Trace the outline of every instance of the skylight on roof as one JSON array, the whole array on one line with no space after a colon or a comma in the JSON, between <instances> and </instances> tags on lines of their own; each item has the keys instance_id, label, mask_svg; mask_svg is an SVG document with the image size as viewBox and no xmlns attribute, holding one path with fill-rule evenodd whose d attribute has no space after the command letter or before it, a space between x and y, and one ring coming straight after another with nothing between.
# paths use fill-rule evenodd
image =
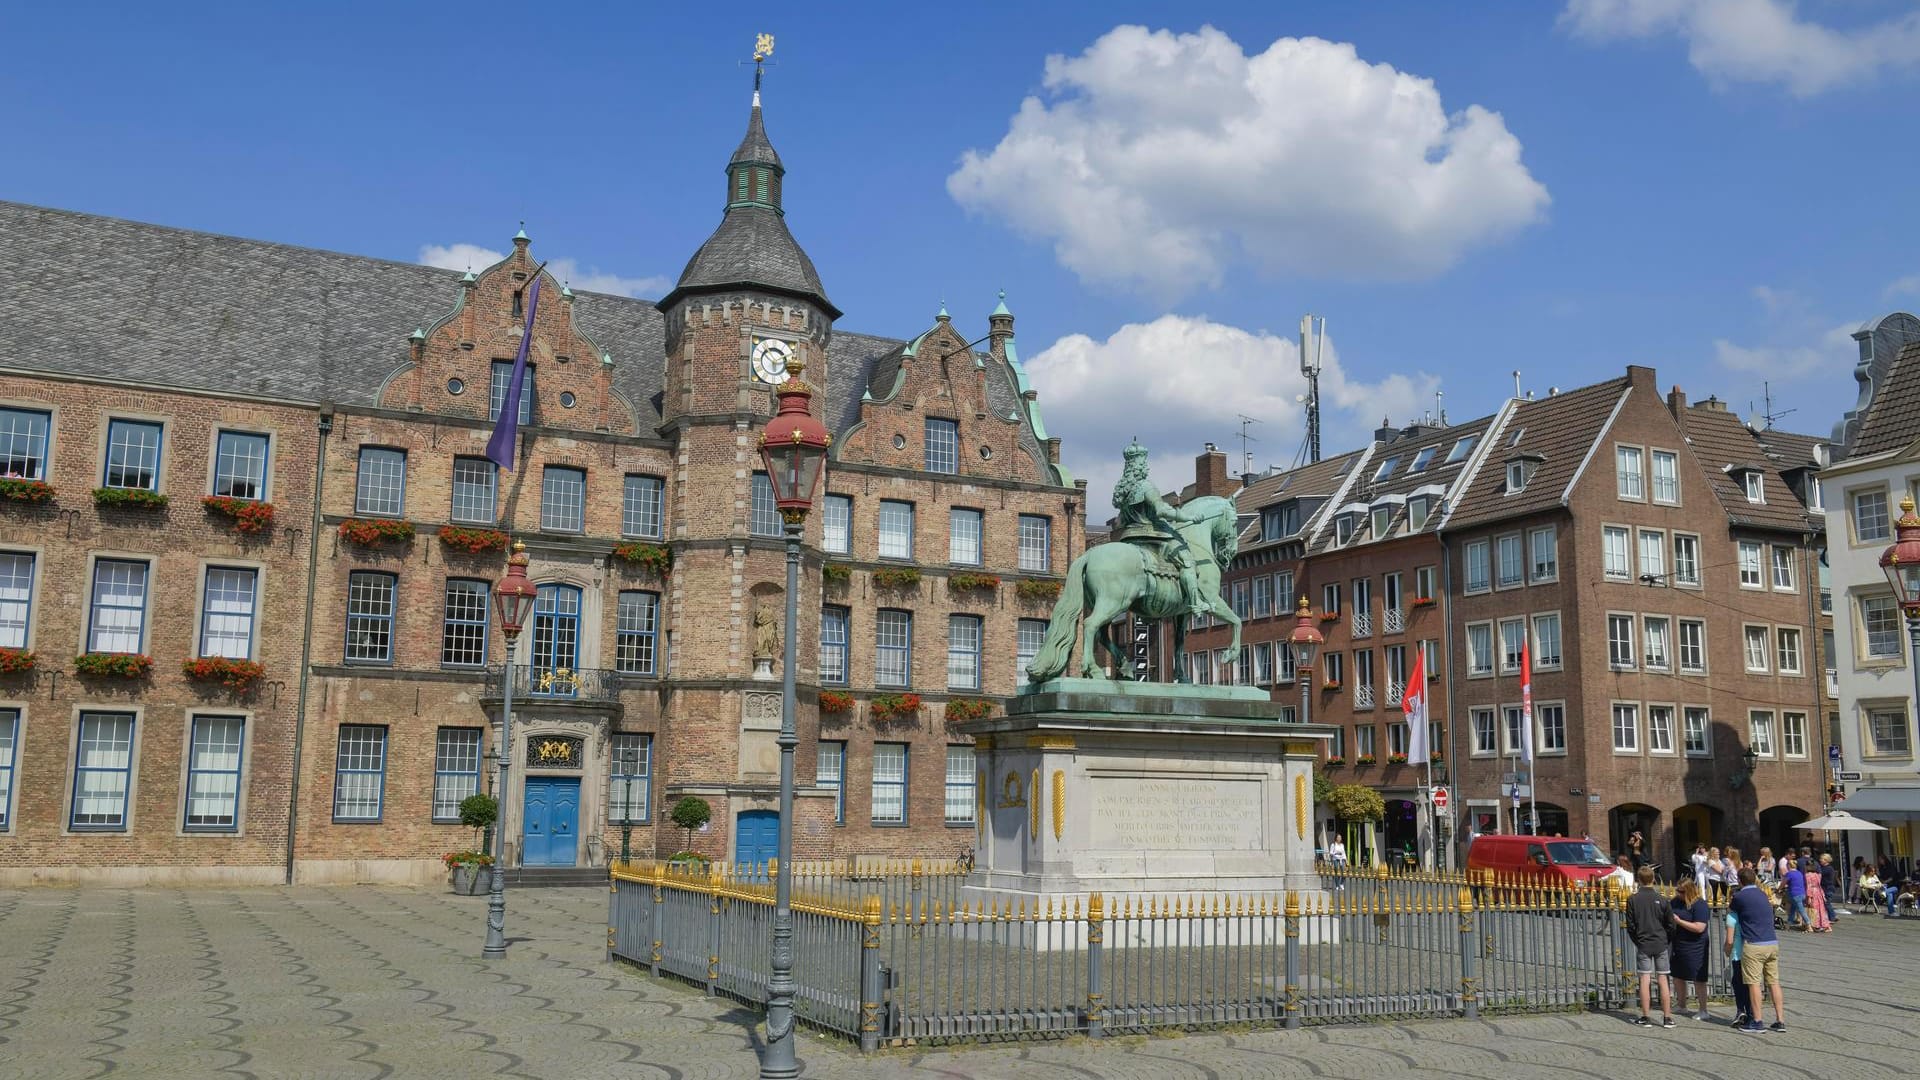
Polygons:
<instances>
[{"instance_id":1,"label":"skylight on roof","mask_svg":"<svg viewBox=\"0 0 1920 1080\"><path fill-rule=\"evenodd\" d=\"M1470 453L1477 442L1478 435L1469 435L1457 440L1444 462L1449 464L1461 461Z\"/></svg>"},{"instance_id":2,"label":"skylight on roof","mask_svg":"<svg viewBox=\"0 0 1920 1080\"><path fill-rule=\"evenodd\" d=\"M1516 446L1524 435L1526 428L1520 427L1514 432L1509 441L1508 445L1510 448Z\"/></svg>"},{"instance_id":3,"label":"skylight on roof","mask_svg":"<svg viewBox=\"0 0 1920 1080\"><path fill-rule=\"evenodd\" d=\"M1378 483L1384 481L1392 472L1400 459L1395 455L1387 458L1381 463L1373 477L1373 482Z\"/></svg>"},{"instance_id":4,"label":"skylight on roof","mask_svg":"<svg viewBox=\"0 0 1920 1080\"><path fill-rule=\"evenodd\" d=\"M1420 450L1409 465L1409 473L1418 473L1425 470L1437 452L1438 447L1427 447Z\"/></svg>"}]
</instances>

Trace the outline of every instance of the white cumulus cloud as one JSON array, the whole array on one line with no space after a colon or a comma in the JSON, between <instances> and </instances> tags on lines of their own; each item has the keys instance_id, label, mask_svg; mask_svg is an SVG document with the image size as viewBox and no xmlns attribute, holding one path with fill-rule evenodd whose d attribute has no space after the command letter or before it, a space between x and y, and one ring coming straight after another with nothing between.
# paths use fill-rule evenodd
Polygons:
<instances>
[{"instance_id":1,"label":"white cumulus cloud","mask_svg":"<svg viewBox=\"0 0 1920 1080\"><path fill-rule=\"evenodd\" d=\"M1764 344L1742 345L1723 338L1714 340L1715 359L1723 368L1773 381L1790 381L1818 375L1850 371L1858 352L1851 336L1858 323L1834 325L1809 298L1798 292L1761 284L1750 291L1766 313L1757 332Z\"/></svg>"},{"instance_id":2,"label":"white cumulus cloud","mask_svg":"<svg viewBox=\"0 0 1920 1080\"><path fill-rule=\"evenodd\" d=\"M1902 277L1892 282L1885 288L1883 293L1884 297L1889 299L1903 295L1920 296L1920 274L1915 274Z\"/></svg>"},{"instance_id":3,"label":"white cumulus cloud","mask_svg":"<svg viewBox=\"0 0 1920 1080\"><path fill-rule=\"evenodd\" d=\"M1267 272L1352 279L1417 278L1443 271L1469 251L1541 219L1549 194L1521 162L1521 144L1496 113L1477 105L1449 114L1433 81L1360 59L1352 44L1284 37L1254 55L1212 26L1189 34L1120 25L1076 56L1052 55L1045 60L1044 93L1024 100L1000 143L989 151L968 150L947 185L960 205L1052 243L1059 260L1086 280L1136 287L1166 298L1220 281L1231 262L1245 258Z\"/></svg>"},{"instance_id":4,"label":"white cumulus cloud","mask_svg":"<svg viewBox=\"0 0 1920 1080\"><path fill-rule=\"evenodd\" d=\"M1750 83L1776 84L1803 98L1845 85L1870 80L1885 71L1920 66L1920 12L1910 12L1867 25L1843 29L1802 18L1794 0L1569 0L1559 20L1574 35L1596 41L1676 35L1687 43L1690 64L1715 84Z\"/></svg>"},{"instance_id":5,"label":"white cumulus cloud","mask_svg":"<svg viewBox=\"0 0 1920 1080\"><path fill-rule=\"evenodd\" d=\"M582 268L576 259L565 257L550 260L546 267L550 274L575 290L636 297L659 296L672 286L670 280L661 276L629 277L603 272L597 267ZM447 269L480 271L506 257L505 253L469 243L455 243L448 245L422 245L417 259L420 263Z\"/></svg>"},{"instance_id":6,"label":"white cumulus cloud","mask_svg":"<svg viewBox=\"0 0 1920 1080\"><path fill-rule=\"evenodd\" d=\"M1089 517L1096 522L1110 517L1110 489L1119 472L1121 450L1135 435L1154 452L1154 481L1163 490L1178 489L1193 480L1193 459L1210 440L1228 454L1230 473L1243 471L1238 435L1240 413L1262 422L1252 428L1255 471L1292 464L1304 438L1304 407L1296 398L1306 391L1296 339L1171 313L1149 322L1125 325L1103 341L1078 333L1063 338L1025 362L1051 433L1062 436L1066 468L1089 481ZM1362 444L1384 415L1398 425L1412 421L1432 404L1438 379L1426 374L1392 374L1372 383L1355 378L1345 369L1330 339L1321 377L1324 451L1329 453Z\"/></svg>"}]
</instances>

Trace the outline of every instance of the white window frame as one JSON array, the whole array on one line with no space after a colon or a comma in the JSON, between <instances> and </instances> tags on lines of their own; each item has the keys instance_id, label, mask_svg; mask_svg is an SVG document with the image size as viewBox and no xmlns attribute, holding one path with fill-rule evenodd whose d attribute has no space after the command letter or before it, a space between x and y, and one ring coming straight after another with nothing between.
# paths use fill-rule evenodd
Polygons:
<instances>
[{"instance_id":1,"label":"white window frame","mask_svg":"<svg viewBox=\"0 0 1920 1080\"><path fill-rule=\"evenodd\" d=\"M1742 624L1742 650L1744 669L1749 674L1770 674L1772 670L1772 656L1773 646L1771 628L1765 624ZM1756 665L1755 640L1759 642L1759 661Z\"/></svg>"},{"instance_id":2,"label":"white window frame","mask_svg":"<svg viewBox=\"0 0 1920 1080\"><path fill-rule=\"evenodd\" d=\"M1902 699L1864 700L1857 703L1858 717L1861 727L1863 758L1875 760L1912 760L1914 737L1910 699ZM1876 717L1898 718L1888 731L1897 731L1905 746L1883 749L1876 723Z\"/></svg>"},{"instance_id":3,"label":"white window frame","mask_svg":"<svg viewBox=\"0 0 1920 1080\"><path fill-rule=\"evenodd\" d=\"M1675 662L1674 651L1673 624L1671 618L1663 615L1655 616L1643 616L1642 625L1643 634L1641 664L1644 669L1651 671L1669 671ZM1660 649L1660 656L1655 656L1656 638ZM1654 633L1657 626L1659 633Z\"/></svg>"},{"instance_id":4,"label":"white window frame","mask_svg":"<svg viewBox=\"0 0 1920 1080\"><path fill-rule=\"evenodd\" d=\"M1564 630L1560 612L1556 611L1536 613L1531 616L1529 622L1532 635L1531 666L1534 671L1555 671L1563 668L1565 643ZM1554 645L1551 653L1545 648L1540 628L1544 621L1550 621L1553 628Z\"/></svg>"},{"instance_id":5,"label":"white window frame","mask_svg":"<svg viewBox=\"0 0 1920 1080\"><path fill-rule=\"evenodd\" d=\"M1531 529L1528 534L1528 581L1534 584L1558 581L1557 536L1557 526L1549 525ZM1547 557L1543 568L1541 557L1543 546Z\"/></svg>"},{"instance_id":6,"label":"white window frame","mask_svg":"<svg viewBox=\"0 0 1920 1080\"><path fill-rule=\"evenodd\" d=\"M1783 624L1775 626L1773 637L1775 672L1783 676L1800 676L1805 674L1805 641L1801 626ZM1790 658L1788 641L1792 642Z\"/></svg>"},{"instance_id":7,"label":"white window frame","mask_svg":"<svg viewBox=\"0 0 1920 1080\"><path fill-rule=\"evenodd\" d=\"M1524 535L1518 532L1499 534L1495 547L1495 585L1497 589L1503 590L1521 587L1526 583L1528 570L1528 557ZM1512 553L1513 575L1508 577L1508 553Z\"/></svg>"},{"instance_id":8,"label":"white window frame","mask_svg":"<svg viewBox=\"0 0 1920 1080\"><path fill-rule=\"evenodd\" d=\"M1498 666L1501 675L1517 675L1520 671L1520 647L1526 644L1528 629L1526 617L1515 617L1498 620L1497 631Z\"/></svg>"},{"instance_id":9,"label":"white window frame","mask_svg":"<svg viewBox=\"0 0 1920 1080\"><path fill-rule=\"evenodd\" d=\"M1565 756L1567 752L1566 702L1562 700L1534 702L1535 745L1537 756ZM1546 721L1549 712L1558 717L1558 740L1549 739L1549 728Z\"/></svg>"},{"instance_id":10,"label":"white window frame","mask_svg":"<svg viewBox=\"0 0 1920 1080\"><path fill-rule=\"evenodd\" d=\"M901 500L880 500L877 510L878 556L881 560L910 561L914 558L916 508L914 502ZM899 534L900 516L904 511L904 553L902 553ZM889 515L893 516L893 533L889 532Z\"/></svg>"},{"instance_id":11,"label":"white window frame","mask_svg":"<svg viewBox=\"0 0 1920 1080\"><path fill-rule=\"evenodd\" d=\"M1650 469L1650 481L1648 492L1651 502L1662 505L1680 505L1680 483L1678 473L1677 452L1655 448L1649 453ZM1670 497L1662 498L1660 492L1663 479L1670 483L1672 489ZM1663 478L1660 472L1663 462L1668 468L1668 475Z\"/></svg>"},{"instance_id":12,"label":"white window frame","mask_svg":"<svg viewBox=\"0 0 1920 1080\"><path fill-rule=\"evenodd\" d=\"M1751 504L1764 505L1766 501L1765 496L1764 473L1758 470L1748 469L1742 471L1742 487L1747 501Z\"/></svg>"},{"instance_id":13,"label":"white window frame","mask_svg":"<svg viewBox=\"0 0 1920 1080\"><path fill-rule=\"evenodd\" d=\"M1469 709L1470 725L1470 757L1491 758L1497 756L1498 744L1498 726L1496 710L1491 707L1477 706Z\"/></svg>"},{"instance_id":14,"label":"white window frame","mask_svg":"<svg viewBox=\"0 0 1920 1080\"><path fill-rule=\"evenodd\" d=\"M1682 674L1697 675L1705 675L1708 669L1706 626L1705 621L1700 619L1678 618L1675 624L1674 650L1676 670ZM1690 627L1697 635L1699 659L1699 665L1689 665L1686 661L1686 631Z\"/></svg>"},{"instance_id":15,"label":"white window frame","mask_svg":"<svg viewBox=\"0 0 1920 1080\"><path fill-rule=\"evenodd\" d=\"M1685 588L1700 588L1702 584L1702 570L1700 558L1701 540L1699 534L1676 532L1671 533L1673 575L1671 580L1675 586ZM1690 551L1691 576L1684 575L1682 571L1683 562L1681 554L1683 539Z\"/></svg>"},{"instance_id":16,"label":"white window frame","mask_svg":"<svg viewBox=\"0 0 1920 1080\"><path fill-rule=\"evenodd\" d=\"M1482 537L1465 543L1462 548L1462 577L1464 593L1472 595L1491 591L1493 578L1491 542L1489 538ZM1482 575L1479 582L1475 584L1474 575L1476 558Z\"/></svg>"},{"instance_id":17,"label":"white window frame","mask_svg":"<svg viewBox=\"0 0 1920 1080\"><path fill-rule=\"evenodd\" d=\"M1495 655L1497 639L1493 622L1483 621L1465 624L1465 633L1467 648L1467 666L1469 679L1494 677L1496 661ZM1484 664L1479 663L1482 657L1475 641L1476 631L1486 634L1486 643L1484 651Z\"/></svg>"},{"instance_id":18,"label":"white window frame","mask_svg":"<svg viewBox=\"0 0 1920 1080\"><path fill-rule=\"evenodd\" d=\"M1885 487L1853 489L1847 493L1849 526L1853 544L1883 543L1892 537L1891 499ZM1870 500L1875 504L1869 517L1862 517L1863 502ZM1877 528L1870 534L1864 526L1869 521L1876 523Z\"/></svg>"},{"instance_id":19,"label":"white window frame","mask_svg":"<svg viewBox=\"0 0 1920 1080\"><path fill-rule=\"evenodd\" d=\"M1770 577L1772 589L1778 592L1793 593L1797 592L1796 549L1788 545L1774 544L1770 550Z\"/></svg>"},{"instance_id":20,"label":"white window frame","mask_svg":"<svg viewBox=\"0 0 1920 1080\"><path fill-rule=\"evenodd\" d=\"M1759 759L1771 759L1776 756L1773 738L1775 712L1769 709L1749 709L1749 728L1747 746Z\"/></svg>"},{"instance_id":21,"label":"white window frame","mask_svg":"<svg viewBox=\"0 0 1920 1080\"><path fill-rule=\"evenodd\" d=\"M1634 613L1611 611L1606 614L1606 626L1609 670L1620 671L1637 669L1638 620ZM1616 646L1625 645L1626 659L1620 659L1621 650ZM1617 632L1624 628L1624 636Z\"/></svg>"},{"instance_id":22,"label":"white window frame","mask_svg":"<svg viewBox=\"0 0 1920 1080\"><path fill-rule=\"evenodd\" d=\"M1615 444L1616 468L1616 495L1622 501L1646 502L1646 456L1644 447L1628 444Z\"/></svg>"},{"instance_id":23,"label":"white window frame","mask_svg":"<svg viewBox=\"0 0 1920 1080\"><path fill-rule=\"evenodd\" d=\"M1609 581L1631 581L1633 577L1633 542L1631 529L1625 526L1602 525L1603 576ZM1619 558L1616 562L1616 552ZM1618 541L1617 552L1615 545Z\"/></svg>"},{"instance_id":24,"label":"white window frame","mask_svg":"<svg viewBox=\"0 0 1920 1080\"><path fill-rule=\"evenodd\" d=\"M975 508L955 506L949 509L949 564L961 566L982 566L984 558L984 511ZM971 521L970 536L966 526Z\"/></svg>"},{"instance_id":25,"label":"white window frame","mask_svg":"<svg viewBox=\"0 0 1920 1080\"><path fill-rule=\"evenodd\" d=\"M1741 589L1762 590L1766 587L1766 570L1762 544L1757 541L1743 541L1737 541L1737 554L1738 584Z\"/></svg>"},{"instance_id":26,"label":"white window frame","mask_svg":"<svg viewBox=\"0 0 1920 1080\"><path fill-rule=\"evenodd\" d=\"M1682 705L1681 710L1681 748L1685 757L1705 758L1712 756L1712 719L1710 707L1698 705ZM1696 749L1692 744L1695 717L1699 719L1700 746Z\"/></svg>"},{"instance_id":27,"label":"white window frame","mask_svg":"<svg viewBox=\"0 0 1920 1080\"><path fill-rule=\"evenodd\" d=\"M1641 753L1640 706L1637 702L1615 701L1609 703L1610 739L1614 755L1637 756ZM1626 721L1624 728L1622 724L1623 715Z\"/></svg>"},{"instance_id":28,"label":"white window frame","mask_svg":"<svg viewBox=\"0 0 1920 1080\"><path fill-rule=\"evenodd\" d=\"M1649 755L1671 757L1676 755L1678 750L1676 727L1678 712L1674 703L1648 703L1645 710L1645 744ZM1657 721L1656 716L1663 717L1663 722Z\"/></svg>"},{"instance_id":29,"label":"white window frame","mask_svg":"<svg viewBox=\"0 0 1920 1080\"><path fill-rule=\"evenodd\" d=\"M1808 727L1808 714L1804 712L1782 711L1780 718L1781 753L1784 758L1792 760L1802 760L1808 757L1809 732Z\"/></svg>"},{"instance_id":30,"label":"white window frame","mask_svg":"<svg viewBox=\"0 0 1920 1080\"><path fill-rule=\"evenodd\" d=\"M1635 553L1640 581L1644 584L1661 587L1667 584L1667 569L1666 558L1668 538L1664 530L1642 528L1637 530L1635 543L1636 547Z\"/></svg>"}]
</instances>

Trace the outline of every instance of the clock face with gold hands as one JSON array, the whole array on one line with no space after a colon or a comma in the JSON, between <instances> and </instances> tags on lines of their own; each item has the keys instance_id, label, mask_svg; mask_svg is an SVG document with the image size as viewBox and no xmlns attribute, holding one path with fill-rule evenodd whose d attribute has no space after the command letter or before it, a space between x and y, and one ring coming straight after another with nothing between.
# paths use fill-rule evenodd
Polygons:
<instances>
[{"instance_id":1,"label":"clock face with gold hands","mask_svg":"<svg viewBox=\"0 0 1920 1080\"><path fill-rule=\"evenodd\" d=\"M787 342L776 338L755 339L751 356L755 377L769 385L780 385L790 378L786 365L793 354L793 347Z\"/></svg>"}]
</instances>

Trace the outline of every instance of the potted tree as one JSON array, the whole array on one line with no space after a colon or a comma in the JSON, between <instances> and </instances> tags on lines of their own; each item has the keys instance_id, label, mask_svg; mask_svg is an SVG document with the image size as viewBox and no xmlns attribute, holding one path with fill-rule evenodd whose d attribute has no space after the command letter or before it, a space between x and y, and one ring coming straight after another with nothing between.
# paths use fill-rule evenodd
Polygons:
<instances>
[{"instance_id":1,"label":"potted tree","mask_svg":"<svg viewBox=\"0 0 1920 1080\"><path fill-rule=\"evenodd\" d=\"M486 853L481 834L495 824L498 814L498 802L490 795L476 794L463 799L459 806L460 820L463 825L475 830L477 849L450 853L442 858L452 872L452 891L459 895L480 895L489 892L491 883L488 871L494 860Z\"/></svg>"},{"instance_id":2,"label":"potted tree","mask_svg":"<svg viewBox=\"0 0 1920 1080\"><path fill-rule=\"evenodd\" d=\"M711 807L705 800L694 796L687 796L676 802L669 812L669 818L673 824L683 829L686 835L686 848L669 857L669 863L688 864L690 869L705 866L706 858L691 850L693 832L707 825L711 819Z\"/></svg>"}]
</instances>

